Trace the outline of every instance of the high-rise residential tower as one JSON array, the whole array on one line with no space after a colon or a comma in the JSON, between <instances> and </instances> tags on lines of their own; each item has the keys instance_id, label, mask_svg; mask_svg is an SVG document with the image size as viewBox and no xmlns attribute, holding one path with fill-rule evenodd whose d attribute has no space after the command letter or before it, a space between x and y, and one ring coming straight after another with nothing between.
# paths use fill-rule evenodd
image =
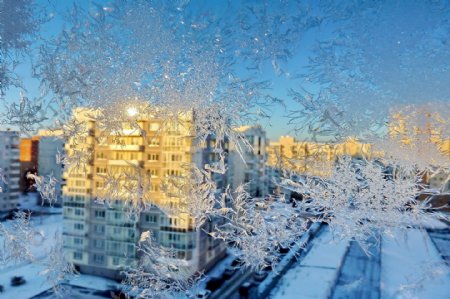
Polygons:
<instances>
[{"instance_id":1,"label":"high-rise residential tower","mask_svg":"<svg viewBox=\"0 0 450 299\"><path fill-rule=\"evenodd\" d=\"M34 183L33 179L26 177L29 173L33 174L37 174L38 162L39 138L39 136L34 136L27 138L21 138L20 141L20 177L19 184L21 192L28 192Z\"/></svg>"},{"instance_id":2,"label":"high-rise residential tower","mask_svg":"<svg viewBox=\"0 0 450 299\"><path fill-rule=\"evenodd\" d=\"M63 165L57 159L58 155L64 155L64 141L62 137L62 130L52 131L45 131L41 130L39 133L38 167L38 175L48 180L53 179L55 180L55 197L51 203L52 205L61 206L62 202L62 190L61 186L65 183L62 177L63 171ZM37 202L40 204L46 204L47 202L40 195Z\"/></svg>"},{"instance_id":3,"label":"high-rise residential tower","mask_svg":"<svg viewBox=\"0 0 450 299\"><path fill-rule=\"evenodd\" d=\"M168 194L163 185L169 179L175 180L180 177L188 178L186 165L193 164L201 167L214 159L215 153L208 148L208 144L201 146L195 142L193 129L194 113L188 113L179 117L177 121L171 121L150 115L136 116L133 110L129 109L129 114L133 116L133 121L122 121L112 130L105 130L95 117L96 112L85 109L77 109L74 113L74 120L82 129L65 144L69 164L65 168L66 186L63 187L64 239L64 247L70 259L81 272L118 279L124 266L131 266L135 264L138 257L135 246L142 232L150 230L155 240L163 246L174 250L177 258L185 260L187 265L196 270L204 270L209 268L225 255L225 246L205 233L212 224L207 222L203 229L195 230L195 219L185 212L171 214L166 208L175 207L182 201L189 201L189 198L180 198ZM151 208L131 214L127 211L133 208L140 200L152 204ZM225 180L217 180L219 189L225 184Z\"/></svg>"},{"instance_id":4,"label":"high-rise residential tower","mask_svg":"<svg viewBox=\"0 0 450 299\"><path fill-rule=\"evenodd\" d=\"M266 137L266 133L261 126L257 125L255 126L242 126L235 129L236 133L241 137L239 146L241 150L239 152L234 144L230 146L229 159L228 181L233 189L234 191L240 184L246 184L246 191L253 197L264 197L268 192L268 177L266 171L266 161L267 157L266 152L266 146L268 145L268 141Z\"/></svg>"},{"instance_id":5,"label":"high-rise residential tower","mask_svg":"<svg viewBox=\"0 0 450 299\"><path fill-rule=\"evenodd\" d=\"M20 166L19 155L19 136L18 132L12 131L0 131L0 208L0 212L8 212L19 207L19 197L20 193L19 186Z\"/></svg>"}]
</instances>

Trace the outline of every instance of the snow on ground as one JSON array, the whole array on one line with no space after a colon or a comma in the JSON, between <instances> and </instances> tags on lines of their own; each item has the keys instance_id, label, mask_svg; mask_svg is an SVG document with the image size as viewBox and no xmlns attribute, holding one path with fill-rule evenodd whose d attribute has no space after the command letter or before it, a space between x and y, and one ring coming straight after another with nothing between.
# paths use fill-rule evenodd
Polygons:
<instances>
[{"instance_id":1,"label":"snow on ground","mask_svg":"<svg viewBox=\"0 0 450 299\"><path fill-rule=\"evenodd\" d=\"M62 213L62 207L44 206L37 203L39 194L36 192L30 192L26 194L21 194L19 199L20 203L20 209L25 211L29 210L36 213Z\"/></svg>"},{"instance_id":2,"label":"snow on ground","mask_svg":"<svg viewBox=\"0 0 450 299\"><path fill-rule=\"evenodd\" d=\"M0 298L27 299L31 298L51 288L50 284L46 283L44 276L39 275L40 272L44 270L44 266L36 264L25 264L20 266L1 272L0 277L0 285L4 285L4 292L0 294ZM92 290L110 290L120 285L115 281L100 277L88 275L79 275L64 283ZM10 285L10 279L14 276L22 276L27 282L23 285L14 287ZM95 298L92 296L85 296L83 298Z\"/></svg>"},{"instance_id":3,"label":"snow on ground","mask_svg":"<svg viewBox=\"0 0 450 299\"><path fill-rule=\"evenodd\" d=\"M62 215L49 215L33 216L32 214L31 222L31 226L36 230L42 232L44 236L44 240L38 244L30 246L31 251L36 260L39 260L44 258L55 243L55 234L62 234ZM6 270L11 268L15 268L20 265L15 264L11 264L3 265L0 264L0 270ZM0 244L3 244L3 238L4 237L0 236ZM2 223L7 227L9 221ZM0 276L4 275L0 272Z\"/></svg>"},{"instance_id":4,"label":"snow on ground","mask_svg":"<svg viewBox=\"0 0 450 299\"><path fill-rule=\"evenodd\" d=\"M450 270L443 260L427 233L416 229L409 229L405 231L397 231L396 238L383 238L382 242L381 271L381 298L407 298L411 297L416 298L450 298Z\"/></svg>"},{"instance_id":5,"label":"snow on ground","mask_svg":"<svg viewBox=\"0 0 450 299\"><path fill-rule=\"evenodd\" d=\"M0 265L0 285L4 286L4 292L0 294L0 298L28 299L45 291L52 287L45 282L45 277L38 274L46 268L39 264L46 256L51 247L55 244L55 234L61 234L62 224L62 214L50 215L32 215L31 222L33 228L44 233L45 239L41 244L31 247L32 253L37 261L34 263L25 262L20 264L14 264ZM112 289L119 284L114 281L100 277L88 275L79 275L67 282L71 285L98 290L105 290ZM26 280L26 284L15 287L10 286L10 281L13 276L21 276ZM7 227L8 221L3 223ZM0 245L2 241L2 237L0 237Z\"/></svg>"},{"instance_id":6,"label":"snow on ground","mask_svg":"<svg viewBox=\"0 0 450 299\"><path fill-rule=\"evenodd\" d=\"M342 261L346 253L349 242L345 241L333 241L332 234L327 226L313 241L312 248L301 262L286 272L276 288L271 293L271 298L275 299L284 298L291 298L295 299L300 298L328 298L336 281Z\"/></svg>"},{"instance_id":7,"label":"snow on ground","mask_svg":"<svg viewBox=\"0 0 450 299\"><path fill-rule=\"evenodd\" d=\"M98 290L110 290L120 286L120 283L116 282L116 281L101 277L97 276L89 275L81 274L83 275L78 275L75 277L69 280L68 284L75 286Z\"/></svg>"},{"instance_id":8,"label":"snow on ground","mask_svg":"<svg viewBox=\"0 0 450 299\"><path fill-rule=\"evenodd\" d=\"M31 246L31 250L35 258L36 263L25 262L17 264L10 263L5 265L0 265L0 285L4 286L4 293L0 293L0 298L27 299L42 292L51 287L50 285L45 282L45 277L38 274L46 268L38 263L46 257L50 249L55 243L55 238L54 237L56 233L61 234L62 225L62 215L43 215L31 217L31 224L33 228L44 233L45 239L40 244ZM26 284L15 287L10 286L10 281L13 276L21 276L26 280ZM0 235L0 245L4 241ZM9 221L2 223L7 227Z\"/></svg>"},{"instance_id":9,"label":"snow on ground","mask_svg":"<svg viewBox=\"0 0 450 299\"><path fill-rule=\"evenodd\" d=\"M45 282L45 277L37 274L45 269L43 266L34 264L28 264L6 270L1 270L0 279L0 285L4 285L4 292L0 294L0 298L28 299L52 287ZM22 276L27 282L23 285L14 287L10 285L10 279L14 276Z\"/></svg>"}]
</instances>

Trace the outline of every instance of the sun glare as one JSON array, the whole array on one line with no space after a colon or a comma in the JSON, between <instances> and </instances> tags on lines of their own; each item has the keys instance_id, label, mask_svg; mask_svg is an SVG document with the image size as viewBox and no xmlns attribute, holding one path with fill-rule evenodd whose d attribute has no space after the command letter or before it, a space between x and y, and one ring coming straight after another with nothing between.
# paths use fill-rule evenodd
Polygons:
<instances>
[{"instance_id":1,"label":"sun glare","mask_svg":"<svg viewBox=\"0 0 450 299\"><path fill-rule=\"evenodd\" d=\"M134 107L129 107L127 110L128 115L132 117L136 116L138 112L136 108Z\"/></svg>"}]
</instances>

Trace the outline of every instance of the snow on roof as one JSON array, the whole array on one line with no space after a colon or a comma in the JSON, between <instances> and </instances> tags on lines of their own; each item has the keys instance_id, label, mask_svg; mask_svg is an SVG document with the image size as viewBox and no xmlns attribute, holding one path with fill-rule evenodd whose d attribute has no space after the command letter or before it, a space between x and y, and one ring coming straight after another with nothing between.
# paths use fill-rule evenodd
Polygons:
<instances>
[{"instance_id":1,"label":"snow on roof","mask_svg":"<svg viewBox=\"0 0 450 299\"><path fill-rule=\"evenodd\" d=\"M450 298L450 269L433 243L426 231L413 228L405 231L396 230L393 237L382 236L381 253L380 288L381 298ZM286 299L295 298L327 298L331 296L340 274L340 270L346 258L348 242L343 241L337 242L332 242L332 235L327 227L313 242L313 246L304 259L296 264L285 274L271 294L271 298L277 299L282 298Z\"/></svg>"},{"instance_id":2,"label":"snow on roof","mask_svg":"<svg viewBox=\"0 0 450 299\"><path fill-rule=\"evenodd\" d=\"M327 298L331 293L331 291L339 274L339 269L346 253L349 241L336 241L332 239L332 235L328 228L325 228L313 242L312 248L302 261L287 272L280 281L276 289L271 292L271 298L276 299L285 298L283 299L296 298Z\"/></svg>"},{"instance_id":3,"label":"snow on roof","mask_svg":"<svg viewBox=\"0 0 450 299\"><path fill-rule=\"evenodd\" d=\"M381 272L381 298L396 298L400 296L406 297L423 298L450 298L450 270L442 258L426 232L415 229L408 229L404 234L400 231L398 231L395 238L383 238L382 243Z\"/></svg>"}]
</instances>

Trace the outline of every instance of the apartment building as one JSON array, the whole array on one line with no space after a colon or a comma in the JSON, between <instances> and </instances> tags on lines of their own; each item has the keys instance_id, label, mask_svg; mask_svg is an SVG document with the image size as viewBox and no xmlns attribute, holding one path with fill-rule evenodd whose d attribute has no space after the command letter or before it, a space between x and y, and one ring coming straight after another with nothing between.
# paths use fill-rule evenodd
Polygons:
<instances>
[{"instance_id":1,"label":"apartment building","mask_svg":"<svg viewBox=\"0 0 450 299\"><path fill-rule=\"evenodd\" d=\"M174 207L190 199L166 194L162 187L167 181L187 174L186 165L191 163L200 166L213 162L215 155L210 146L210 141L203 145L197 144L194 138L193 126L194 116L192 112L181 116L178 122L173 122L150 115L137 116L133 112L133 122L123 121L115 132L106 133L93 116L97 112L78 108L74 113L74 119L85 126L84 131L68 141L65 146L66 152L69 159L82 153L86 154L81 163L76 163L66 166L64 176L67 184L63 187L64 239L64 246L70 260L83 273L91 274L120 279L120 271L123 267L136 265L138 255L135 246L142 232L150 230L155 240L165 247L172 248L176 253L177 258L185 260L186 265L196 270L207 270L226 254L224 243L213 239L204 232L212 228L213 223L206 223L202 229L195 230L195 221L187 212L171 213L167 211L166 207ZM126 212L141 201L152 203L151 208L132 214ZM225 185L226 180L223 175L217 182L219 189ZM114 178L113 182L120 182L118 188L111 188L111 181L107 178ZM103 199L110 200L107 204L98 203Z\"/></svg>"},{"instance_id":2,"label":"apartment building","mask_svg":"<svg viewBox=\"0 0 450 299\"><path fill-rule=\"evenodd\" d=\"M62 130L53 131L41 130L39 133L38 162L38 175L46 178L53 177L56 181L55 190L56 198L56 202L52 203L55 206L62 206L62 185L64 184L63 175L63 165L57 161L57 155L64 155L64 141L62 137ZM46 204L46 201L42 202L41 196L38 196L38 204Z\"/></svg>"},{"instance_id":3,"label":"apartment building","mask_svg":"<svg viewBox=\"0 0 450 299\"><path fill-rule=\"evenodd\" d=\"M39 140L39 136L34 136L29 138L21 138L20 141L20 177L19 184L21 192L26 192L30 191L30 187L34 184L34 180L27 177L27 173L37 174L38 162Z\"/></svg>"},{"instance_id":4,"label":"apartment building","mask_svg":"<svg viewBox=\"0 0 450 299\"><path fill-rule=\"evenodd\" d=\"M233 189L234 191L240 184L247 184L246 190L253 197L264 197L268 192L268 177L266 171L266 148L268 144L266 133L261 126L258 125L254 126L242 126L234 129L238 134L248 142L248 144L244 144L241 140L238 145L234 144L230 144L229 159L228 181ZM239 153L237 148L243 149ZM251 148L248 147L250 144Z\"/></svg>"},{"instance_id":5,"label":"apartment building","mask_svg":"<svg viewBox=\"0 0 450 299\"><path fill-rule=\"evenodd\" d=\"M19 186L20 169L19 152L19 136L18 132L12 131L0 131L0 208L0 213L8 212L19 207L19 197L20 193Z\"/></svg>"},{"instance_id":6,"label":"apartment building","mask_svg":"<svg viewBox=\"0 0 450 299\"><path fill-rule=\"evenodd\" d=\"M318 176L325 176L329 175L336 156L335 149L332 145L323 143L304 142L300 142L289 136L281 136L278 142L271 142L267 148L268 156L268 163L269 167L280 170L284 170L293 171L302 174Z\"/></svg>"},{"instance_id":7,"label":"apartment building","mask_svg":"<svg viewBox=\"0 0 450 299\"><path fill-rule=\"evenodd\" d=\"M405 145L412 145L420 147L423 144L429 145L434 144L437 150L441 152L445 158L445 161L450 162L450 141L448 133L448 123L445 122L445 109L440 111L436 107L426 104L422 106L399 107L399 111L391 114L388 125L388 133L390 138L399 141Z\"/></svg>"},{"instance_id":8,"label":"apartment building","mask_svg":"<svg viewBox=\"0 0 450 299\"><path fill-rule=\"evenodd\" d=\"M277 184L273 180L283 175L282 171L293 172L298 175L326 177L330 175L334 166L336 159L343 156L350 156L356 158L370 158L374 155L371 145L358 142L354 139L349 138L345 142L336 144L326 143L306 142L298 141L294 138L290 136L281 136L278 142L270 142L267 148L267 173L270 178L269 183L269 192L274 192L277 188Z\"/></svg>"}]
</instances>

